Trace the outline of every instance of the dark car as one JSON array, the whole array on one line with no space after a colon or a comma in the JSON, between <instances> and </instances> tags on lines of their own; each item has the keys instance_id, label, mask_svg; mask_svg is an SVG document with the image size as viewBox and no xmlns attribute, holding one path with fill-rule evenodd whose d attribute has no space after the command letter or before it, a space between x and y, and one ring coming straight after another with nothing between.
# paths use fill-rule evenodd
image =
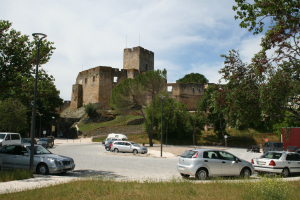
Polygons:
<instances>
[{"instance_id":1,"label":"dark car","mask_svg":"<svg viewBox=\"0 0 300 200\"><path fill-rule=\"evenodd\" d=\"M41 145L46 148L52 148L53 146L53 142L51 138L40 138L38 142L36 143L40 145Z\"/></svg>"},{"instance_id":2,"label":"dark car","mask_svg":"<svg viewBox=\"0 0 300 200\"><path fill-rule=\"evenodd\" d=\"M298 149L300 149L296 146L288 146L286 149L286 151L291 152L297 152Z\"/></svg>"},{"instance_id":3,"label":"dark car","mask_svg":"<svg viewBox=\"0 0 300 200\"><path fill-rule=\"evenodd\" d=\"M21 143L24 144L24 143L31 144L31 138L21 138ZM34 144L37 144L37 142L35 138L34 139Z\"/></svg>"},{"instance_id":4,"label":"dark car","mask_svg":"<svg viewBox=\"0 0 300 200\"><path fill-rule=\"evenodd\" d=\"M108 151L110 151L111 145L111 143L114 141L112 141L110 142L105 145L105 149Z\"/></svg>"},{"instance_id":5,"label":"dark car","mask_svg":"<svg viewBox=\"0 0 300 200\"><path fill-rule=\"evenodd\" d=\"M258 145L252 145L247 148L247 152L251 151L249 152L255 152L260 153L260 149Z\"/></svg>"},{"instance_id":6,"label":"dark car","mask_svg":"<svg viewBox=\"0 0 300 200\"><path fill-rule=\"evenodd\" d=\"M269 151L284 151L284 146L283 148L284 144L281 142L266 142L264 146L263 147L263 153L265 153Z\"/></svg>"}]
</instances>

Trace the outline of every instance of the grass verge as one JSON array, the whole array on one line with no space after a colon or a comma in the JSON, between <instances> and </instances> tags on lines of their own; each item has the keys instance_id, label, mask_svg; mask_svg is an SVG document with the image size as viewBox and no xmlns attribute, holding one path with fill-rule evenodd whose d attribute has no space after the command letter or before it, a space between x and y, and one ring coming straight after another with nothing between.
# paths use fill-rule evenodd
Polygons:
<instances>
[{"instance_id":1,"label":"grass verge","mask_svg":"<svg viewBox=\"0 0 300 200\"><path fill-rule=\"evenodd\" d=\"M17 170L7 171L1 170L0 173L0 182L5 182L9 181L20 180L24 179L33 178L33 172L30 170Z\"/></svg>"},{"instance_id":2,"label":"grass verge","mask_svg":"<svg viewBox=\"0 0 300 200\"><path fill-rule=\"evenodd\" d=\"M253 199L257 200L264 199L298 199L300 192L298 189L300 185L300 181L286 182L281 180L269 179L260 181L242 182L236 183L220 181L207 182L206 184L200 182L175 180L167 182L157 182L147 181L143 183L135 181L132 182L128 181L119 182L111 180L86 180L78 181L42 188L20 192L0 195L1 199L69 199L221 199L225 200L230 199Z\"/></svg>"}]
</instances>

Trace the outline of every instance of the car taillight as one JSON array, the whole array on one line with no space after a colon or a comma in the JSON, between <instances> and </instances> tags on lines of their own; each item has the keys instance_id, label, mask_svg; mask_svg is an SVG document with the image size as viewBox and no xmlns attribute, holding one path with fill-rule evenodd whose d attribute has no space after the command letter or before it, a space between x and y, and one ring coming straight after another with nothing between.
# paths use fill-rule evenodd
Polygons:
<instances>
[{"instance_id":1,"label":"car taillight","mask_svg":"<svg viewBox=\"0 0 300 200\"><path fill-rule=\"evenodd\" d=\"M274 150L274 146L273 144L273 148Z\"/></svg>"},{"instance_id":2,"label":"car taillight","mask_svg":"<svg viewBox=\"0 0 300 200\"><path fill-rule=\"evenodd\" d=\"M198 152L196 152L196 154L191 158L197 158L198 154Z\"/></svg>"},{"instance_id":3,"label":"car taillight","mask_svg":"<svg viewBox=\"0 0 300 200\"><path fill-rule=\"evenodd\" d=\"M252 160L251 158L251 163L254 164L253 158Z\"/></svg>"},{"instance_id":4,"label":"car taillight","mask_svg":"<svg viewBox=\"0 0 300 200\"><path fill-rule=\"evenodd\" d=\"M275 162L272 160L271 160L269 164L269 166L276 166Z\"/></svg>"}]
</instances>

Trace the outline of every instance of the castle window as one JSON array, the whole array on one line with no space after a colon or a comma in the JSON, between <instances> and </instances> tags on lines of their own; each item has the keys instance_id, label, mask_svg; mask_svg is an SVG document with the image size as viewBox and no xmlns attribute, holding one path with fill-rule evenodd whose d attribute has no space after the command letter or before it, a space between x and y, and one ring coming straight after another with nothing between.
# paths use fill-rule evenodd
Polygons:
<instances>
[{"instance_id":1,"label":"castle window","mask_svg":"<svg viewBox=\"0 0 300 200\"><path fill-rule=\"evenodd\" d=\"M118 77L114 77L114 83L117 83L118 79Z\"/></svg>"},{"instance_id":2,"label":"castle window","mask_svg":"<svg viewBox=\"0 0 300 200\"><path fill-rule=\"evenodd\" d=\"M95 82L95 76L93 76L93 82Z\"/></svg>"},{"instance_id":3,"label":"castle window","mask_svg":"<svg viewBox=\"0 0 300 200\"><path fill-rule=\"evenodd\" d=\"M87 78L85 78L85 83L87 83Z\"/></svg>"},{"instance_id":4,"label":"castle window","mask_svg":"<svg viewBox=\"0 0 300 200\"><path fill-rule=\"evenodd\" d=\"M168 86L167 88L168 92L172 92L172 86Z\"/></svg>"},{"instance_id":5,"label":"castle window","mask_svg":"<svg viewBox=\"0 0 300 200\"><path fill-rule=\"evenodd\" d=\"M148 70L148 65L146 63L146 70Z\"/></svg>"}]
</instances>

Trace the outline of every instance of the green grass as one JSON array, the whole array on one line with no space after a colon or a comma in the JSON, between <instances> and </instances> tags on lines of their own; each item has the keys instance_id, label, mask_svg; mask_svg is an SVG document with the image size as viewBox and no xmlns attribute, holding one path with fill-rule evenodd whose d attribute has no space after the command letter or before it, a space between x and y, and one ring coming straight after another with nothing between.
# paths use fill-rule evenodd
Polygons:
<instances>
[{"instance_id":1,"label":"green grass","mask_svg":"<svg viewBox=\"0 0 300 200\"><path fill-rule=\"evenodd\" d=\"M117 116L116 119L110 121L98 123L91 123L85 124L81 122L78 125L80 131L90 131L101 127L116 126L124 125L129 121L134 119L141 118L141 116L128 115L126 116Z\"/></svg>"},{"instance_id":2,"label":"green grass","mask_svg":"<svg viewBox=\"0 0 300 200\"><path fill-rule=\"evenodd\" d=\"M266 199L298 199L300 194L300 181L288 182L282 181L280 180L268 179L256 182L252 181L244 181L232 183L233 182L215 181L209 182L205 184L201 181L190 181L176 180L165 182L146 181L142 183L135 181L124 181L104 180L101 179L97 180L80 180L68 183L25 191L0 195L0 199L46 199L115 199L178 199L220 199L224 200L231 199L253 199L257 200Z\"/></svg>"},{"instance_id":3,"label":"green grass","mask_svg":"<svg viewBox=\"0 0 300 200\"><path fill-rule=\"evenodd\" d=\"M33 178L33 172L30 170L15 170L7 171L1 170L0 173L0 182L5 182L9 181L20 180L24 179Z\"/></svg>"}]
</instances>

